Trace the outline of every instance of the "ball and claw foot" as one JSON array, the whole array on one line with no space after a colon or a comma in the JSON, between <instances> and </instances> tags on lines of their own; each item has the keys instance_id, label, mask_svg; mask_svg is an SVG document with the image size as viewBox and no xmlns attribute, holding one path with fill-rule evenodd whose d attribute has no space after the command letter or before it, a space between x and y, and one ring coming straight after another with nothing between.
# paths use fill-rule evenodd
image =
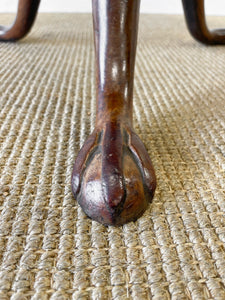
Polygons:
<instances>
[{"instance_id":1,"label":"ball and claw foot","mask_svg":"<svg viewBox=\"0 0 225 300\"><path fill-rule=\"evenodd\" d=\"M129 126L115 122L107 122L100 128L96 128L86 141L80 151L75 162L72 175L72 190L75 197L87 215L91 218L105 225L121 225L135 220L141 216L147 208L153 197L156 186L156 179L154 170L146 149L139 138Z\"/></svg>"}]
</instances>

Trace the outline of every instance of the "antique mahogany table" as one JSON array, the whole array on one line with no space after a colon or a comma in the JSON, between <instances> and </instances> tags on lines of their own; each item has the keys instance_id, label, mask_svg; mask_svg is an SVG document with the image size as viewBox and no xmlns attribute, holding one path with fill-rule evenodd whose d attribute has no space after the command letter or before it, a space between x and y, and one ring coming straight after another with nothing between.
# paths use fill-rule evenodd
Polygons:
<instances>
[{"instance_id":1,"label":"antique mahogany table","mask_svg":"<svg viewBox=\"0 0 225 300\"><path fill-rule=\"evenodd\" d=\"M96 125L93 133L89 136L78 154L74 165L71 182L73 194L87 215L93 219L107 225L119 225L135 220L142 215L153 197L156 186L156 176L150 158L142 142L135 133L132 124L132 100L134 71L138 26L140 0L92 0L94 35L96 59L97 107ZM208 30L205 19L204 0L182 0L186 22L190 32L195 39L206 44L225 44L225 31L220 29L212 31ZM24 37L32 27L40 4L40 0L19 0L18 11L14 24L9 28L0 26L0 41L15 41Z\"/></svg>"}]
</instances>

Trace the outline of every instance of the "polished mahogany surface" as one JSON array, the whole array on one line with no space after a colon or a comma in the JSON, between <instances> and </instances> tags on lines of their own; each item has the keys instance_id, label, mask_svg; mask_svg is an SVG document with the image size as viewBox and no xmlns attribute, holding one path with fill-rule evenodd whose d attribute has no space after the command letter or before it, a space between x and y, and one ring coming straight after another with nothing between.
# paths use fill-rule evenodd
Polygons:
<instances>
[{"instance_id":1,"label":"polished mahogany surface","mask_svg":"<svg viewBox=\"0 0 225 300\"><path fill-rule=\"evenodd\" d=\"M108 0L93 0L93 18L96 56L97 108L96 126L93 132L87 140L79 153L74 166L72 178L72 189L75 197L88 216L106 225L119 225L135 220L143 214L153 197L156 185L155 173L150 159L144 145L134 131L132 125L132 111L133 83L140 1Z\"/></svg>"},{"instance_id":2,"label":"polished mahogany surface","mask_svg":"<svg viewBox=\"0 0 225 300\"><path fill-rule=\"evenodd\" d=\"M198 41L208 45L225 44L225 29L217 29L210 31L207 26L206 21L205 15L204 0L182 0L184 11L184 13L188 29L192 36Z\"/></svg>"},{"instance_id":3,"label":"polished mahogany surface","mask_svg":"<svg viewBox=\"0 0 225 300\"><path fill-rule=\"evenodd\" d=\"M24 37L30 30L35 20L40 2L40 0L19 0L17 14L14 24L10 27L8 27L0 26L0 41L13 41L18 40Z\"/></svg>"}]
</instances>

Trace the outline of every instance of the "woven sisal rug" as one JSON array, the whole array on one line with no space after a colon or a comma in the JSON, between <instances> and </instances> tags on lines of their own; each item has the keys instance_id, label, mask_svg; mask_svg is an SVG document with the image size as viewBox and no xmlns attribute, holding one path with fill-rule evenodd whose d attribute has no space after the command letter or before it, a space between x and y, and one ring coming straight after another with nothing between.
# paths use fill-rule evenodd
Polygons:
<instances>
[{"instance_id":1,"label":"woven sisal rug","mask_svg":"<svg viewBox=\"0 0 225 300\"><path fill-rule=\"evenodd\" d=\"M0 300L52 299L118 299L156 300L177 299L225 299L225 99L225 46L207 47L196 42L190 37L185 26L183 16L141 16L136 65L134 103L134 120L135 128L145 144L154 164L158 180L158 186L154 200L144 215L136 222L117 228L103 226L87 218L72 196L70 186L71 171L77 152L94 126L95 110L94 54L92 35L92 20L90 15L60 14L40 14L32 31L25 39L15 44L10 43L0 44L0 269ZM210 18L210 24L215 27L224 27L224 18ZM0 15L1 24L11 23L12 15Z\"/></svg>"}]
</instances>

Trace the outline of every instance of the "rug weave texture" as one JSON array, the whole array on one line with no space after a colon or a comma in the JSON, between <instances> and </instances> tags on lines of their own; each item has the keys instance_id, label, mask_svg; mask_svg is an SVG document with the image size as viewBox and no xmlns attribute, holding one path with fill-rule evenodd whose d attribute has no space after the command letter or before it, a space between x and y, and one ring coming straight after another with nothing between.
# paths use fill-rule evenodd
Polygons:
<instances>
[{"instance_id":1,"label":"rug weave texture","mask_svg":"<svg viewBox=\"0 0 225 300\"><path fill-rule=\"evenodd\" d=\"M190 299L225 299L225 53L225 46L209 47L199 44L190 37L182 16L141 15L135 74L134 103L134 127L146 146L156 171L158 185L153 202L143 216L135 222L119 227L106 227L87 218L73 197L71 191L70 178L74 160L81 146L94 127L95 117L95 86L94 55L91 14L40 14L30 34L19 43L0 43L0 257L0 300L52 299L114 299L118 300L131 299L145 300ZM209 22L211 27L224 27L224 18L210 17ZM0 15L1 23L7 24L13 20L13 15Z\"/></svg>"}]
</instances>

